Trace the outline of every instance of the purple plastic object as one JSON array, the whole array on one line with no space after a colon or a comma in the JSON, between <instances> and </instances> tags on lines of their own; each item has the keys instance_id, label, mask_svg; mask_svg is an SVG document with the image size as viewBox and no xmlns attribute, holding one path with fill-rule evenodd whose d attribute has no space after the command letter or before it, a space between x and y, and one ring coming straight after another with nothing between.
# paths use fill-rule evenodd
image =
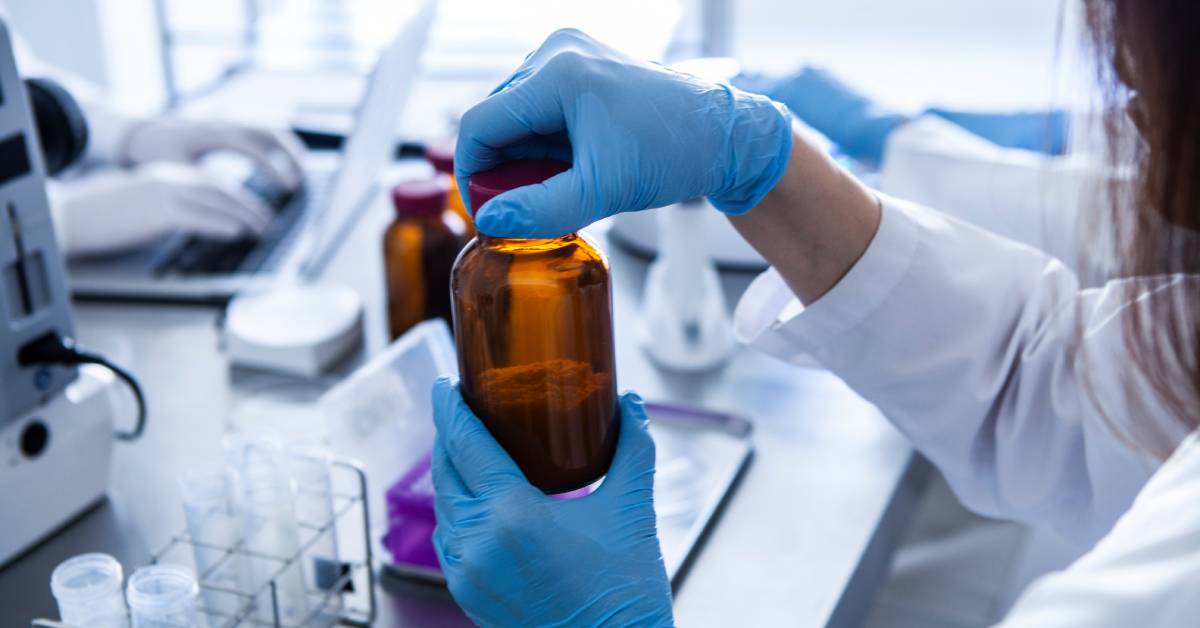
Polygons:
<instances>
[{"instance_id":1,"label":"purple plastic object","mask_svg":"<svg viewBox=\"0 0 1200 628\"><path fill-rule=\"evenodd\" d=\"M427 453L398 481L387 491L386 498L389 520L389 528L384 538L384 543L396 563L416 566L441 571L431 539L436 522L434 507L434 491L431 475L431 456Z\"/></svg>"},{"instance_id":2,"label":"purple plastic object","mask_svg":"<svg viewBox=\"0 0 1200 628\"><path fill-rule=\"evenodd\" d=\"M436 522L434 506L435 495L431 475L431 454L426 454L387 491L386 498L390 526L384 537L384 543L396 564L441 571L432 542L432 535ZM553 495L552 499L571 499L585 496L591 493L592 487L585 487L571 492Z\"/></svg>"},{"instance_id":3,"label":"purple plastic object","mask_svg":"<svg viewBox=\"0 0 1200 628\"><path fill-rule=\"evenodd\" d=\"M468 190L471 201L471 206L475 212L488 201L502 193L517 188L540 183L571 168L569 163L557 160L539 159L529 159L505 162L492 169L472 174L468 182Z\"/></svg>"}]
</instances>

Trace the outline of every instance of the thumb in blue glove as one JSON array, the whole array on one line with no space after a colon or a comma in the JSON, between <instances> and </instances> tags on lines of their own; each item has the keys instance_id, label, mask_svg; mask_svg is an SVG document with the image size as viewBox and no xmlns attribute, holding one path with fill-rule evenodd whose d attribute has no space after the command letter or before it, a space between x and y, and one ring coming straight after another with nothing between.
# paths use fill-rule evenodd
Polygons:
<instances>
[{"instance_id":1,"label":"thumb in blue glove","mask_svg":"<svg viewBox=\"0 0 1200 628\"><path fill-rule=\"evenodd\" d=\"M548 497L527 482L520 470L464 402L455 383L441 378L433 389L434 415L437 430L432 461L437 523L433 541L452 595L473 621L487 626L608 625L673 626L670 587L658 542L653 501L655 450L642 400L632 392L621 396L621 426L614 460L602 485L590 495L565 501Z\"/></svg>"}]
</instances>

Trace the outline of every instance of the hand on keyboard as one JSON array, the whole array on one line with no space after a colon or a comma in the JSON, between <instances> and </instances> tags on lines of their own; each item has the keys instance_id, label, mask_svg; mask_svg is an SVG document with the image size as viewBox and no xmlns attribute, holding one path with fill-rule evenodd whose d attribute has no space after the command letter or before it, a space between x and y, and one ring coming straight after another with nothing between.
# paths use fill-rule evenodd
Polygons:
<instances>
[{"instance_id":1,"label":"hand on keyboard","mask_svg":"<svg viewBox=\"0 0 1200 628\"><path fill-rule=\"evenodd\" d=\"M162 163L127 171L109 172L59 184L54 199L57 219L64 237L64 248L68 254L90 254L112 252L141 245L175 233L187 233L205 238L225 241L255 237L267 231L275 218L275 213L258 197L240 186L229 184L198 168L183 165Z\"/></svg>"}]
</instances>

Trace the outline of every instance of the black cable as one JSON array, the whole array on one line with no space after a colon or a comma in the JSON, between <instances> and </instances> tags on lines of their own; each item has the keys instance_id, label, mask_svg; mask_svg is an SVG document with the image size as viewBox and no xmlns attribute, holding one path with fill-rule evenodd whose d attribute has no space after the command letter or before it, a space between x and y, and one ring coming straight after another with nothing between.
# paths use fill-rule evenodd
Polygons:
<instances>
[{"instance_id":1,"label":"black cable","mask_svg":"<svg viewBox=\"0 0 1200 628\"><path fill-rule=\"evenodd\" d=\"M143 392L135 377L124 369L112 363L102 356L78 349L71 339L65 339L54 333L48 333L22 347L18 354L18 363L22 366L37 364L54 364L68 366L83 364L95 364L106 368L126 384L135 398L138 409L135 427L129 432L115 431L113 437L123 441L137 440L145 430L147 406Z\"/></svg>"}]
</instances>

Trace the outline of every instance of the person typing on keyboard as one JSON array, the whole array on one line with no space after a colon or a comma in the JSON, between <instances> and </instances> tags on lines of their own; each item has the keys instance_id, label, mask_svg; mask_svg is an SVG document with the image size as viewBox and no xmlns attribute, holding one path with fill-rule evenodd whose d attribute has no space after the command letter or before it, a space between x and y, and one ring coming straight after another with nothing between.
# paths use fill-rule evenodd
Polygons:
<instances>
[{"instance_id":1,"label":"person typing on keyboard","mask_svg":"<svg viewBox=\"0 0 1200 628\"><path fill-rule=\"evenodd\" d=\"M303 147L291 133L228 121L164 116L147 118L130 115L117 109L86 82L41 62L16 32L13 44L22 75L49 77L67 88L79 103L90 131L84 163L92 167L51 182L48 188L60 248L68 256L97 255L130 249L178 233L192 234L206 241L240 241L256 238L266 231L276 216L272 198L300 189L305 177L300 163ZM244 185L227 181L197 166L200 160L214 153L234 153L252 160L258 173L269 179L267 196ZM7 9L0 0L0 17L7 17Z\"/></svg>"}]
</instances>

